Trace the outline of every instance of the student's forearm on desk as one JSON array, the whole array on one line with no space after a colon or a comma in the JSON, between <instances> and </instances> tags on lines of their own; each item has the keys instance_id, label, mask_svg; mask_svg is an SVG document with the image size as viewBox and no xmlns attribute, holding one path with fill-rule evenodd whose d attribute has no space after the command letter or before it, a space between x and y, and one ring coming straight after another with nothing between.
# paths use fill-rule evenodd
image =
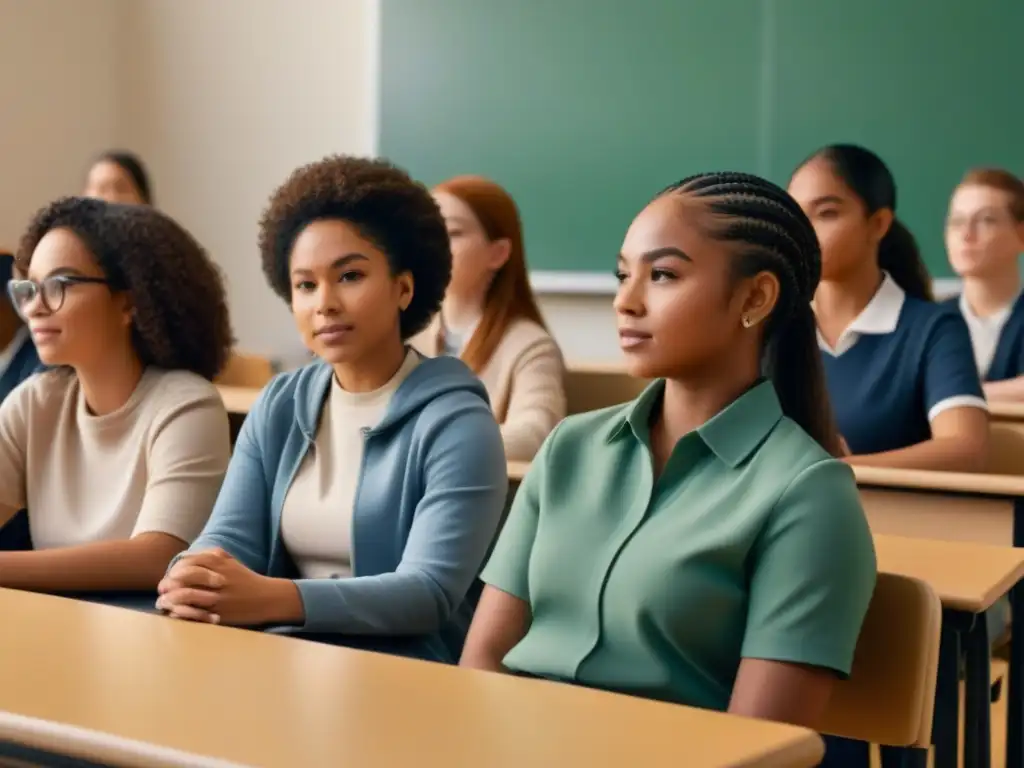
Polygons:
<instances>
[{"instance_id":1,"label":"student's forearm on desk","mask_svg":"<svg viewBox=\"0 0 1024 768\"><path fill-rule=\"evenodd\" d=\"M106 591L132 591L155 590L171 559L187 545L180 540L164 533L144 533L130 540L105 541L69 547L21 552L0 552L0 587L53 592Z\"/></svg>"},{"instance_id":2,"label":"student's forearm on desk","mask_svg":"<svg viewBox=\"0 0 1024 768\"><path fill-rule=\"evenodd\" d=\"M854 465L920 470L973 472L984 471L987 461L987 446L968 439L948 437L949 438L936 438L911 446L896 450L871 454L854 455L846 458L847 463Z\"/></svg>"},{"instance_id":3,"label":"student's forearm on desk","mask_svg":"<svg viewBox=\"0 0 1024 768\"><path fill-rule=\"evenodd\" d=\"M1012 379L985 383L983 387L986 398L992 401L1024 401L1024 376L1019 376Z\"/></svg>"}]
</instances>

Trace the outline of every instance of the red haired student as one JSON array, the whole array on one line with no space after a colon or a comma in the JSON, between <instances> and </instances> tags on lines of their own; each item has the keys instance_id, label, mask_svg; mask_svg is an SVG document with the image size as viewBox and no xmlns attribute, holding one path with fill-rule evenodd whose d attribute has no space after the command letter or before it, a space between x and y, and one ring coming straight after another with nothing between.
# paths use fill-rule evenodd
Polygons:
<instances>
[{"instance_id":1,"label":"red haired student","mask_svg":"<svg viewBox=\"0 0 1024 768\"><path fill-rule=\"evenodd\" d=\"M510 195L496 183L478 176L458 176L432 189L447 225L453 258L451 282L446 292L441 312L414 342L421 351L431 355L444 354L459 357L479 376L486 388L495 416L500 424L507 458L514 460L531 460L550 431L566 414L563 361L559 349L546 328L528 280L519 212Z\"/></svg>"}]
</instances>

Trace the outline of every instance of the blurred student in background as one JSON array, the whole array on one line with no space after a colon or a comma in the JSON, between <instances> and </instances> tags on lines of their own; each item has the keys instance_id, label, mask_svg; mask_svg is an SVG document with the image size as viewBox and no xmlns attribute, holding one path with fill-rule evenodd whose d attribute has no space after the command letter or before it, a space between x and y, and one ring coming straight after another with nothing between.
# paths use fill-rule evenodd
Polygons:
<instances>
[{"instance_id":1,"label":"blurred student in background","mask_svg":"<svg viewBox=\"0 0 1024 768\"><path fill-rule=\"evenodd\" d=\"M896 219L896 184L886 164L870 150L854 145L833 145L818 151L795 171L788 188L812 221L822 248L822 278L813 302L830 397L851 463L935 470L982 470L986 466L989 434L987 410L966 325L957 312L933 302L929 277L911 233Z\"/></svg>"},{"instance_id":2,"label":"blurred student in background","mask_svg":"<svg viewBox=\"0 0 1024 768\"><path fill-rule=\"evenodd\" d=\"M227 413L211 380L223 365L232 341L222 276L190 234L151 207L113 205L89 198L67 198L42 209L33 219L16 254L19 277L8 284L11 300L28 325L41 359L51 369L31 378L0 404L0 526L18 510L27 507L33 550L0 553L0 586L50 592L153 592L172 557L192 542L207 520L228 463L230 450Z\"/></svg>"},{"instance_id":3,"label":"blurred student in background","mask_svg":"<svg viewBox=\"0 0 1024 768\"><path fill-rule=\"evenodd\" d=\"M115 203L152 205L152 196L149 176L143 163L139 157L129 152L113 150L102 154L95 159L87 175L83 195Z\"/></svg>"},{"instance_id":4,"label":"blurred student in background","mask_svg":"<svg viewBox=\"0 0 1024 768\"><path fill-rule=\"evenodd\" d=\"M556 427L531 465L482 577L486 585L460 662L465 666L562 681L754 717L817 727L837 678L849 674L857 640L876 580L874 549L851 469L835 458L840 446L826 392L810 303L821 271L820 255L812 227L794 201L770 182L747 174L717 173L688 178L664 191L636 217L625 236L618 262L619 289L615 301L621 346L631 375L657 379L633 403L567 418Z\"/></svg>"},{"instance_id":5,"label":"blurred student in background","mask_svg":"<svg viewBox=\"0 0 1024 768\"><path fill-rule=\"evenodd\" d=\"M406 344L437 312L450 277L451 258L444 220L426 189L386 161L333 156L299 169L275 192L261 222L260 246L266 278L277 294L289 304L303 341L321 360L272 380L244 422L224 485L206 530L161 582L158 607L173 617L239 626L272 627L310 639L432 660L455 662L473 611L467 596L496 533L507 492L507 470L499 428L487 404L485 387L461 361L448 357L425 359Z\"/></svg>"},{"instance_id":6,"label":"blurred student in background","mask_svg":"<svg viewBox=\"0 0 1024 768\"><path fill-rule=\"evenodd\" d=\"M566 414L563 360L558 347L546 328L529 283L519 213L511 196L495 182L476 176L458 176L435 187L432 191L445 219L452 250L452 277L439 314L413 342L424 354L459 356L483 381L502 432L506 455L513 460L531 460L550 431Z\"/></svg>"},{"instance_id":7,"label":"blurred student in background","mask_svg":"<svg viewBox=\"0 0 1024 768\"><path fill-rule=\"evenodd\" d=\"M4 294L0 299L0 403L22 382L42 367L27 326L17 312L6 291L6 287L14 275L14 255L0 248L0 282L4 287Z\"/></svg>"},{"instance_id":8,"label":"blurred student in background","mask_svg":"<svg viewBox=\"0 0 1024 768\"><path fill-rule=\"evenodd\" d=\"M27 327L15 309L8 295L6 288L14 273L14 255L0 248L0 279L5 289L0 301L0 376L0 402L8 396L20 383L43 368ZM0 550L20 550L30 548L31 544L26 510L22 509L16 515L0 526Z\"/></svg>"},{"instance_id":9,"label":"blurred student in background","mask_svg":"<svg viewBox=\"0 0 1024 768\"><path fill-rule=\"evenodd\" d=\"M1024 400L1024 305L1019 261L1024 252L1024 182L1009 172L999 169L975 169L965 175L952 196L945 228L946 247L952 268L962 279L963 293L949 302L962 313L971 335L977 367L984 381L985 394L991 400Z\"/></svg>"}]
</instances>

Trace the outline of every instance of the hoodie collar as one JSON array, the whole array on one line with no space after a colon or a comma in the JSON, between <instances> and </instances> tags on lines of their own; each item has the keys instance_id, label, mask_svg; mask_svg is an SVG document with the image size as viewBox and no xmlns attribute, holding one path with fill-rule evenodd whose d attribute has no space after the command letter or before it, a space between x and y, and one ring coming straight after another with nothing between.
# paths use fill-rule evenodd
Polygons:
<instances>
[{"instance_id":1,"label":"hoodie collar","mask_svg":"<svg viewBox=\"0 0 1024 768\"><path fill-rule=\"evenodd\" d=\"M476 394L489 406L489 400L483 384L460 359L449 357L425 358L421 357L420 364L408 375L395 392L382 419L368 434L373 434L388 430L438 397L451 391L462 390ZM307 386L296 390L295 412L298 426L308 440L314 439L322 410L330 389L334 372L330 365L321 361L310 366Z\"/></svg>"}]
</instances>

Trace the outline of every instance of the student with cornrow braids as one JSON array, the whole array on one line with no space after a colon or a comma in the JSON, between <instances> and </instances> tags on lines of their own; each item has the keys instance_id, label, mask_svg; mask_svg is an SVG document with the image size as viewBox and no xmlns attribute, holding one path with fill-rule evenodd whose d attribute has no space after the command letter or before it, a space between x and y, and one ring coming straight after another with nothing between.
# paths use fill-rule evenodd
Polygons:
<instances>
[{"instance_id":1,"label":"student with cornrow braids","mask_svg":"<svg viewBox=\"0 0 1024 768\"><path fill-rule=\"evenodd\" d=\"M943 306L932 301L930 281L911 233L895 218L896 186L890 170L875 153L855 145L832 145L816 152L795 171L788 190L802 207L814 226L822 250L822 277L813 302L826 379L838 426L851 454L848 463L914 469L976 471L986 468L989 434L987 409L966 324L955 307Z\"/></svg>"},{"instance_id":2,"label":"student with cornrow braids","mask_svg":"<svg viewBox=\"0 0 1024 768\"><path fill-rule=\"evenodd\" d=\"M823 379L810 304L820 276L820 253L811 223L785 191L758 177L733 172L693 176L664 190L633 220L618 257L616 307L620 340L631 374L656 380L632 403L568 418L546 440L524 481L483 576L486 585L460 662L466 666L533 676L734 713L816 727L836 678L849 673L855 645L875 583L874 549L850 468L835 458L840 448Z\"/></svg>"}]
</instances>

